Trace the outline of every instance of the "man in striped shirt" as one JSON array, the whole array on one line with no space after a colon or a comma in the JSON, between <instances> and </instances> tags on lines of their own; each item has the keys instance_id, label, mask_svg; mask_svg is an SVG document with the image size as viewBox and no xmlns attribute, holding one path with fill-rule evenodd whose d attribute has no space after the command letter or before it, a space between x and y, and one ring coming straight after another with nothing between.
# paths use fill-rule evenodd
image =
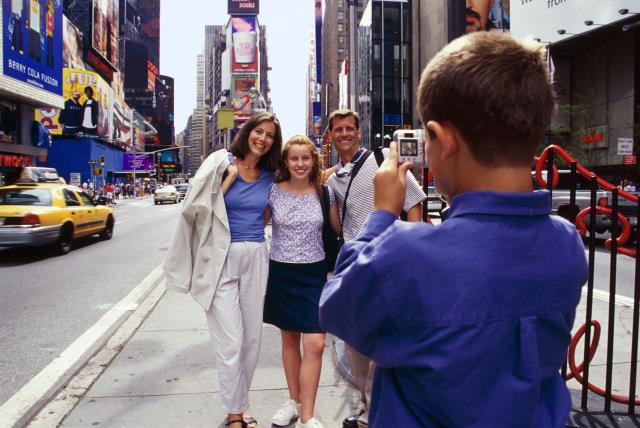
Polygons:
<instances>
[{"instance_id":1,"label":"man in striped shirt","mask_svg":"<svg viewBox=\"0 0 640 428\"><path fill-rule=\"evenodd\" d=\"M367 150L360 145L359 117L357 113L350 110L336 110L329 116L329 130L332 143L340 158L335 171L326 182L335 193L342 220L342 233L346 242L355 239L370 213L374 211L374 196L373 177L379 167L376 159L372 152ZM343 427L348 428L366 427L368 423L368 408L375 366L369 359L347 346L347 350L353 374L357 382L362 395L363 413L359 416L350 416L343 421ZM413 175L408 173L404 207L408 221L419 222L422 217L422 201L427 198ZM358 310L364 312L368 310L364 301ZM385 148L383 152L385 159L389 156L389 149ZM344 204L348 188L347 205ZM352 179L354 168L356 172Z\"/></svg>"}]
</instances>

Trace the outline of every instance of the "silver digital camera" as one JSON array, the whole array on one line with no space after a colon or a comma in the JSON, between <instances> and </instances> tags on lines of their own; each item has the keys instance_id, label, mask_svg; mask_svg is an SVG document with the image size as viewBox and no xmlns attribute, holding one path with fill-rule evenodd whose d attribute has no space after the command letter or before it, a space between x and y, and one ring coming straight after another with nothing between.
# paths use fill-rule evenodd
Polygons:
<instances>
[{"instance_id":1,"label":"silver digital camera","mask_svg":"<svg viewBox=\"0 0 640 428\"><path fill-rule=\"evenodd\" d=\"M427 167L426 153L424 151L424 131L421 129L415 129L413 130L396 130L393 135L393 139L398 145L399 163L412 162L414 166Z\"/></svg>"}]
</instances>

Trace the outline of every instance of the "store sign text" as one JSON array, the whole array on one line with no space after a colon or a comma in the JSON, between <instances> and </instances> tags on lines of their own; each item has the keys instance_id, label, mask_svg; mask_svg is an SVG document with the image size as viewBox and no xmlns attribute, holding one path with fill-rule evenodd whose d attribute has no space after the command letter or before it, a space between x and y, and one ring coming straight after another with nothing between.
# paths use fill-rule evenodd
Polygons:
<instances>
[{"instance_id":1,"label":"store sign text","mask_svg":"<svg viewBox=\"0 0 640 428\"><path fill-rule=\"evenodd\" d=\"M0 154L0 166L13 167L22 167L31 166L32 160L30 156L18 155L6 155Z\"/></svg>"}]
</instances>

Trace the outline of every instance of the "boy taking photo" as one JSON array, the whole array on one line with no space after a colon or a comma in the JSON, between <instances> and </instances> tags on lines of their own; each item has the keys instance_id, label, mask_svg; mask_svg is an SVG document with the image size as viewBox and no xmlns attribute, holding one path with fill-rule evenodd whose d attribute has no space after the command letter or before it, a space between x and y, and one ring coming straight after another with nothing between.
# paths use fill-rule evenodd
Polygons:
<instances>
[{"instance_id":1,"label":"boy taking photo","mask_svg":"<svg viewBox=\"0 0 640 428\"><path fill-rule=\"evenodd\" d=\"M325 286L320 303L320 326L377 363L369 417L370 427L512 427L517 426L564 427L571 406L570 397L559 370L565 360L581 288L588 276L583 244L574 226L560 217L552 216L548 191L533 191L530 171L535 149L549 125L555 104L542 44L518 40L503 33L478 32L454 40L434 57L423 72L418 90L418 107L425 130L427 160L441 191L451 204L447 220L439 226L396 221L401 211L410 163L398 165L397 147L392 142L390 158L382 164L374 179L374 210L356 240L345 243L337 262L335 275ZM352 308L352 302L367 301L372 310L365 314Z\"/></svg>"}]
</instances>

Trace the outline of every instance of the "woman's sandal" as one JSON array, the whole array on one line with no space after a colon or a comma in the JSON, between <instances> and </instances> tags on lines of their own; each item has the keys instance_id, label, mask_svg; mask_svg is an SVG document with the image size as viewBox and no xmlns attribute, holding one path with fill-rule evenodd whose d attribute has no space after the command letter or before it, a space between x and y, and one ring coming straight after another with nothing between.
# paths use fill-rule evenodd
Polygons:
<instances>
[{"instance_id":1,"label":"woman's sandal","mask_svg":"<svg viewBox=\"0 0 640 428\"><path fill-rule=\"evenodd\" d=\"M247 416L243 418L243 428L256 428L257 426L257 420L254 418L250 416Z\"/></svg>"},{"instance_id":2,"label":"woman's sandal","mask_svg":"<svg viewBox=\"0 0 640 428\"><path fill-rule=\"evenodd\" d=\"M234 424L241 424L241 428L253 428L257 427L257 420L252 417L249 416L242 419L238 419L230 420L226 419L224 425L225 427L229 427Z\"/></svg>"}]
</instances>

